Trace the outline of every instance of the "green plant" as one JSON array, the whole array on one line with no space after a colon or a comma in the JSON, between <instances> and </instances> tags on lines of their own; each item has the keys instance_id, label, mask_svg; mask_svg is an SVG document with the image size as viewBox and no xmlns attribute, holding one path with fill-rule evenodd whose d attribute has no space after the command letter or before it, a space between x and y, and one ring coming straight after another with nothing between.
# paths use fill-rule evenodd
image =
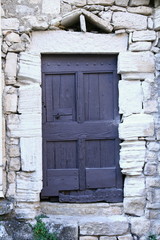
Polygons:
<instances>
[{"instance_id":1,"label":"green plant","mask_svg":"<svg viewBox=\"0 0 160 240\"><path fill-rule=\"evenodd\" d=\"M157 239L156 235L152 235L154 234L150 235L149 234L148 240L157 240Z\"/></svg>"},{"instance_id":2,"label":"green plant","mask_svg":"<svg viewBox=\"0 0 160 240\"><path fill-rule=\"evenodd\" d=\"M35 224L33 228L34 240L58 240L56 234L54 233L50 233L46 227L44 221L43 223L42 218L46 217L47 216L41 215L37 217L36 218L37 223Z\"/></svg>"}]
</instances>

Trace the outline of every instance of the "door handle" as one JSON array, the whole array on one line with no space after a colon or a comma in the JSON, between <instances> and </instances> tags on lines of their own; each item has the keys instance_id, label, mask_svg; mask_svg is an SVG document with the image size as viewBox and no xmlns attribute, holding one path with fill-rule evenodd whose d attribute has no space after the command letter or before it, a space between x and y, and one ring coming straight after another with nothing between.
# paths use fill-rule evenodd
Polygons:
<instances>
[{"instance_id":1,"label":"door handle","mask_svg":"<svg viewBox=\"0 0 160 240\"><path fill-rule=\"evenodd\" d=\"M58 113L55 115L55 118L58 120L59 119L61 115Z\"/></svg>"}]
</instances>

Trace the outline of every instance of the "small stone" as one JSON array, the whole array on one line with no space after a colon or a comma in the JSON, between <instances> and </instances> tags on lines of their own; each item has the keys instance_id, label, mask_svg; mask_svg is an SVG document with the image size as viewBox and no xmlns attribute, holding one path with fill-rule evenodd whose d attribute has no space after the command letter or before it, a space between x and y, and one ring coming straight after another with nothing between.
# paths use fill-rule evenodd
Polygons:
<instances>
[{"instance_id":1,"label":"small stone","mask_svg":"<svg viewBox=\"0 0 160 240\"><path fill-rule=\"evenodd\" d=\"M78 239L81 240L98 240L98 237L88 236L82 236Z\"/></svg>"},{"instance_id":2,"label":"small stone","mask_svg":"<svg viewBox=\"0 0 160 240\"><path fill-rule=\"evenodd\" d=\"M4 43L3 41L2 48L1 49L3 53L7 53L8 51L8 46L5 41Z\"/></svg>"},{"instance_id":3,"label":"small stone","mask_svg":"<svg viewBox=\"0 0 160 240\"><path fill-rule=\"evenodd\" d=\"M144 31L134 31L133 34L133 38L132 36L133 41L152 41L156 40L156 32L151 30L148 30Z\"/></svg>"},{"instance_id":4,"label":"small stone","mask_svg":"<svg viewBox=\"0 0 160 240\"><path fill-rule=\"evenodd\" d=\"M129 0L115 0L115 3L116 5L126 7L128 4Z\"/></svg>"},{"instance_id":5,"label":"small stone","mask_svg":"<svg viewBox=\"0 0 160 240\"><path fill-rule=\"evenodd\" d=\"M134 52L149 51L151 48L151 44L152 46L151 42L134 42L133 44L132 42L129 46L129 50L133 52Z\"/></svg>"},{"instance_id":6,"label":"small stone","mask_svg":"<svg viewBox=\"0 0 160 240\"><path fill-rule=\"evenodd\" d=\"M156 174L157 170L156 164L148 163L146 163L144 170L144 174L148 176L151 176Z\"/></svg>"},{"instance_id":7,"label":"small stone","mask_svg":"<svg viewBox=\"0 0 160 240\"><path fill-rule=\"evenodd\" d=\"M16 189L16 183L14 182L15 183L8 184L8 189L7 190L6 197L15 199Z\"/></svg>"},{"instance_id":8,"label":"small stone","mask_svg":"<svg viewBox=\"0 0 160 240\"><path fill-rule=\"evenodd\" d=\"M158 112L158 102L155 100L147 100L149 101L144 101L143 105L144 109L144 113L151 113Z\"/></svg>"},{"instance_id":9,"label":"small stone","mask_svg":"<svg viewBox=\"0 0 160 240\"><path fill-rule=\"evenodd\" d=\"M131 218L131 222L130 220L131 226L131 233L137 235L139 237L143 235L148 234L150 230L150 220L147 219L143 217L134 217L136 218Z\"/></svg>"},{"instance_id":10,"label":"small stone","mask_svg":"<svg viewBox=\"0 0 160 240\"><path fill-rule=\"evenodd\" d=\"M19 157L20 155L19 147L16 145L11 145L11 147L10 145L8 150L9 152L9 156L12 157Z\"/></svg>"},{"instance_id":11,"label":"small stone","mask_svg":"<svg viewBox=\"0 0 160 240\"><path fill-rule=\"evenodd\" d=\"M160 7L159 7L155 9L154 20L154 29L159 31L160 29Z\"/></svg>"},{"instance_id":12,"label":"small stone","mask_svg":"<svg viewBox=\"0 0 160 240\"><path fill-rule=\"evenodd\" d=\"M6 61L5 74L7 78L14 81L16 79L17 65L17 54L13 53L8 52L10 53L7 54Z\"/></svg>"},{"instance_id":13,"label":"small stone","mask_svg":"<svg viewBox=\"0 0 160 240\"><path fill-rule=\"evenodd\" d=\"M16 176L14 171L10 171L9 173L8 171L7 177L8 183L14 183L15 181L15 176Z\"/></svg>"},{"instance_id":14,"label":"small stone","mask_svg":"<svg viewBox=\"0 0 160 240\"><path fill-rule=\"evenodd\" d=\"M4 226L0 224L0 239L3 240L13 240L12 237L9 236Z\"/></svg>"},{"instance_id":15,"label":"small stone","mask_svg":"<svg viewBox=\"0 0 160 240\"><path fill-rule=\"evenodd\" d=\"M133 238L131 234L126 234L128 235L120 236L119 235L118 240L133 240Z\"/></svg>"},{"instance_id":16,"label":"small stone","mask_svg":"<svg viewBox=\"0 0 160 240\"><path fill-rule=\"evenodd\" d=\"M125 180L124 189L124 196L127 197L144 197L145 195L145 186L144 177L138 176L126 176Z\"/></svg>"},{"instance_id":17,"label":"small stone","mask_svg":"<svg viewBox=\"0 0 160 240\"><path fill-rule=\"evenodd\" d=\"M143 97L144 100L149 100L151 98L152 94L152 88L151 84L145 81L142 82Z\"/></svg>"},{"instance_id":18,"label":"small stone","mask_svg":"<svg viewBox=\"0 0 160 240\"><path fill-rule=\"evenodd\" d=\"M5 13L1 5L1 17L5 17Z\"/></svg>"},{"instance_id":19,"label":"small stone","mask_svg":"<svg viewBox=\"0 0 160 240\"><path fill-rule=\"evenodd\" d=\"M34 8L29 7L25 5L17 5L16 8L16 13L21 16L30 15L34 15Z\"/></svg>"},{"instance_id":20,"label":"small stone","mask_svg":"<svg viewBox=\"0 0 160 240\"><path fill-rule=\"evenodd\" d=\"M154 187L158 187L159 189L160 185L160 177L159 176L157 177L147 177L146 180L146 188Z\"/></svg>"},{"instance_id":21,"label":"small stone","mask_svg":"<svg viewBox=\"0 0 160 240\"><path fill-rule=\"evenodd\" d=\"M19 26L19 20L16 18L8 18L6 19L2 19L1 22L1 26L3 30L18 30Z\"/></svg>"},{"instance_id":22,"label":"small stone","mask_svg":"<svg viewBox=\"0 0 160 240\"><path fill-rule=\"evenodd\" d=\"M6 86L4 92L4 108L5 112L16 112L17 110L17 105L18 101L17 90L16 88L10 86Z\"/></svg>"},{"instance_id":23,"label":"small stone","mask_svg":"<svg viewBox=\"0 0 160 240\"><path fill-rule=\"evenodd\" d=\"M108 22L110 22L112 17L112 11L109 11L105 12L101 12L99 15L100 17Z\"/></svg>"},{"instance_id":24,"label":"small stone","mask_svg":"<svg viewBox=\"0 0 160 240\"><path fill-rule=\"evenodd\" d=\"M124 198L124 210L125 214L127 214L135 216L140 216L144 215L144 212L146 201L145 197L135 197L133 198Z\"/></svg>"},{"instance_id":25,"label":"small stone","mask_svg":"<svg viewBox=\"0 0 160 240\"><path fill-rule=\"evenodd\" d=\"M13 208L13 203L7 200L1 200L0 203L0 216L8 214L12 212Z\"/></svg>"},{"instance_id":26,"label":"small stone","mask_svg":"<svg viewBox=\"0 0 160 240\"><path fill-rule=\"evenodd\" d=\"M64 2L70 4L70 5L74 5L80 7L82 7L86 5L86 0L63 0Z\"/></svg>"},{"instance_id":27,"label":"small stone","mask_svg":"<svg viewBox=\"0 0 160 240\"><path fill-rule=\"evenodd\" d=\"M160 149L160 144L157 142L151 142L147 143L147 146L148 150L158 152Z\"/></svg>"},{"instance_id":28,"label":"small stone","mask_svg":"<svg viewBox=\"0 0 160 240\"><path fill-rule=\"evenodd\" d=\"M145 5L149 5L150 1L151 0L130 0L130 6L140 6L143 5L141 6Z\"/></svg>"},{"instance_id":29,"label":"small stone","mask_svg":"<svg viewBox=\"0 0 160 240\"><path fill-rule=\"evenodd\" d=\"M20 169L20 158L16 157L18 158L12 158L10 159L9 170L12 171L19 171Z\"/></svg>"},{"instance_id":30,"label":"small stone","mask_svg":"<svg viewBox=\"0 0 160 240\"><path fill-rule=\"evenodd\" d=\"M152 30L154 25L153 24L153 19L152 18L148 18L148 29L151 30Z\"/></svg>"},{"instance_id":31,"label":"small stone","mask_svg":"<svg viewBox=\"0 0 160 240\"><path fill-rule=\"evenodd\" d=\"M37 18L34 16L25 16L27 17L23 17L24 25L27 25L30 29L35 30L45 30L47 29L49 25L46 21L46 19L41 18Z\"/></svg>"},{"instance_id":32,"label":"small stone","mask_svg":"<svg viewBox=\"0 0 160 240\"><path fill-rule=\"evenodd\" d=\"M5 40L10 42L19 43L21 40L19 35L13 32L11 33L9 33L5 38Z\"/></svg>"},{"instance_id":33,"label":"small stone","mask_svg":"<svg viewBox=\"0 0 160 240\"><path fill-rule=\"evenodd\" d=\"M52 14L57 15L60 13L60 0L55 0L52 2L49 0L43 0L42 5L42 13L48 14Z\"/></svg>"},{"instance_id":34,"label":"small stone","mask_svg":"<svg viewBox=\"0 0 160 240\"><path fill-rule=\"evenodd\" d=\"M25 51L25 47L24 43L14 43L10 48L9 46L9 51L12 52L20 52Z\"/></svg>"},{"instance_id":35,"label":"small stone","mask_svg":"<svg viewBox=\"0 0 160 240\"><path fill-rule=\"evenodd\" d=\"M100 240L117 240L117 238L115 237L103 236L102 237L101 235Z\"/></svg>"},{"instance_id":36,"label":"small stone","mask_svg":"<svg viewBox=\"0 0 160 240\"><path fill-rule=\"evenodd\" d=\"M115 0L106 0L108 1L104 0L87 0L87 4L98 4L102 5L107 6L113 5Z\"/></svg>"},{"instance_id":37,"label":"small stone","mask_svg":"<svg viewBox=\"0 0 160 240\"><path fill-rule=\"evenodd\" d=\"M144 6L141 6L137 7L129 7L128 6L127 11L131 13L135 13L144 15L148 16L152 14L153 10L152 8Z\"/></svg>"}]
</instances>

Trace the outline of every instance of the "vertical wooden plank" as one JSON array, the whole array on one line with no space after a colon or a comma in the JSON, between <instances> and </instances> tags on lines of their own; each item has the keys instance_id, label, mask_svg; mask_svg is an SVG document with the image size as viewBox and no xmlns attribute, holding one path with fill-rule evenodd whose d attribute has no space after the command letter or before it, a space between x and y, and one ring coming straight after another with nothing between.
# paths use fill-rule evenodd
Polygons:
<instances>
[{"instance_id":1,"label":"vertical wooden plank","mask_svg":"<svg viewBox=\"0 0 160 240\"><path fill-rule=\"evenodd\" d=\"M47 122L53 121L53 100L52 95L53 97L52 81L52 75L46 75L45 82L46 82L45 86L46 84L46 91L45 96L46 94L46 99L47 115Z\"/></svg>"},{"instance_id":2,"label":"vertical wooden plank","mask_svg":"<svg viewBox=\"0 0 160 240\"><path fill-rule=\"evenodd\" d=\"M84 93L83 88L84 90L83 81L83 73L79 72L77 74L77 87L76 85L77 89L77 122L82 123L84 120Z\"/></svg>"},{"instance_id":3,"label":"vertical wooden plank","mask_svg":"<svg viewBox=\"0 0 160 240\"><path fill-rule=\"evenodd\" d=\"M86 179L85 166L86 168L85 159L85 136L82 136L82 137L78 139L78 154L79 170L79 180L80 190L84 190L86 187Z\"/></svg>"},{"instance_id":4,"label":"vertical wooden plank","mask_svg":"<svg viewBox=\"0 0 160 240\"><path fill-rule=\"evenodd\" d=\"M53 105L53 110L52 114L53 113L55 109L59 109L60 107L60 91L61 79L60 75L56 74L54 74L53 77L52 87L53 91L52 90Z\"/></svg>"},{"instance_id":5,"label":"vertical wooden plank","mask_svg":"<svg viewBox=\"0 0 160 240\"><path fill-rule=\"evenodd\" d=\"M100 141L98 140L92 140L90 141L86 141L86 167L89 168L93 168L97 167L96 168L100 167L100 150L101 152L100 146L101 148L100 143Z\"/></svg>"},{"instance_id":6,"label":"vertical wooden plank","mask_svg":"<svg viewBox=\"0 0 160 240\"><path fill-rule=\"evenodd\" d=\"M101 164L100 164L102 168L105 167L111 167L115 166L115 141L113 140L102 140L100 141L101 147Z\"/></svg>"},{"instance_id":7,"label":"vertical wooden plank","mask_svg":"<svg viewBox=\"0 0 160 240\"><path fill-rule=\"evenodd\" d=\"M54 169L55 167L55 146L54 142L48 141L46 143L46 148L47 162L47 168L50 169Z\"/></svg>"}]
</instances>

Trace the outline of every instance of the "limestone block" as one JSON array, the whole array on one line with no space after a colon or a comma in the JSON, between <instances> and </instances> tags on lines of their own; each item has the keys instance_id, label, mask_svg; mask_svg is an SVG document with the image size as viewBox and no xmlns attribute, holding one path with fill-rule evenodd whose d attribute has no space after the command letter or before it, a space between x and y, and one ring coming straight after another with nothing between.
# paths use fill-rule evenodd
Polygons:
<instances>
[{"instance_id":1,"label":"limestone block","mask_svg":"<svg viewBox=\"0 0 160 240\"><path fill-rule=\"evenodd\" d=\"M0 203L0 216L1 216L11 213L13 209L13 203L7 200L1 200Z\"/></svg>"},{"instance_id":2,"label":"limestone block","mask_svg":"<svg viewBox=\"0 0 160 240\"><path fill-rule=\"evenodd\" d=\"M19 20L16 18L10 18L4 19L4 17L1 21L1 24L2 30L18 30L19 26Z\"/></svg>"},{"instance_id":3,"label":"limestone block","mask_svg":"<svg viewBox=\"0 0 160 240\"><path fill-rule=\"evenodd\" d=\"M7 55L6 59L5 74L8 80L9 79L14 81L12 82L14 82L16 78L17 66L17 54L13 53L10 53L10 51Z\"/></svg>"},{"instance_id":4,"label":"limestone block","mask_svg":"<svg viewBox=\"0 0 160 240\"><path fill-rule=\"evenodd\" d=\"M134 31L133 34L133 38L132 36L133 41L154 41L156 38L156 32L152 30L148 30L144 31L145 30L141 31Z\"/></svg>"},{"instance_id":5,"label":"limestone block","mask_svg":"<svg viewBox=\"0 0 160 240\"><path fill-rule=\"evenodd\" d=\"M16 12L17 14L22 16L29 15L34 15L34 8L29 7L25 5L17 5L16 8Z\"/></svg>"},{"instance_id":6,"label":"limestone block","mask_svg":"<svg viewBox=\"0 0 160 240\"><path fill-rule=\"evenodd\" d=\"M147 163L145 164L144 173L145 175L150 176L155 175L157 171L157 168L156 163Z\"/></svg>"},{"instance_id":7,"label":"limestone block","mask_svg":"<svg viewBox=\"0 0 160 240\"><path fill-rule=\"evenodd\" d=\"M34 173L17 172L17 179L16 183L17 185L16 196L16 200L22 202L38 202L39 200L39 194L41 190L42 186L41 180L37 179L37 175Z\"/></svg>"},{"instance_id":8,"label":"limestone block","mask_svg":"<svg viewBox=\"0 0 160 240\"><path fill-rule=\"evenodd\" d=\"M135 43L131 43L129 47L129 50L133 52L145 51L149 51L151 48L151 44L152 46L151 42L133 42Z\"/></svg>"},{"instance_id":9,"label":"limestone block","mask_svg":"<svg viewBox=\"0 0 160 240\"><path fill-rule=\"evenodd\" d=\"M17 145L10 145L8 150L10 158L11 157L19 157L20 155L19 146Z\"/></svg>"},{"instance_id":10,"label":"limestone block","mask_svg":"<svg viewBox=\"0 0 160 240\"><path fill-rule=\"evenodd\" d=\"M16 216L16 218L19 219L28 220L33 219L31 220L35 219L35 216L39 214L39 205L38 203L30 202L32 203L28 202L18 202L17 201L15 210Z\"/></svg>"},{"instance_id":11,"label":"limestone block","mask_svg":"<svg viewBox=\"0 0 160 240\"><path fill-rule=\"evenodd\" d=\"M155 100L147 100L149 101L144 101L143 105L144 107L144 113L151 113L158 112L158 102Z\"/></svg>"},{"instance_id":12,"label":"limestone block","mask_svg":"<svg viewBox=\"0 0 160 240\"><path fill-rule=\"evenodd\" d=\"M86 0L64 0L64 2L72 5L79 6L85 6L86 4Z\"/></svg>"},{"instance_id":13,"label":"limestone block","mask_svg":"<svg viewBox=\"0 0 160 240\"><path fill-rule=\"evenodd\" d=\"M17 158L12 158L10 159L9 168L10 171L19 171L21 166L20 165L20 158L16 157Z\"/></svg>"},{"instance_id":14,"label":"limestone block","mask_svg":"<svg viewBox=\"0 0 160 240\"><path fill-rule=\"evenodd\" d=\"M7 112L17 112L17 100L18 102L17 97L18 99L17 93L17 89L13 87L9 86L6 86L4 90L4 111Z\"/></svg>"},{"instance_id":15,"label":"limestone block","mask_svg":"<svg viewBox=\"0 0 160 240\"><path fill-rule=\"evenodd\" d=\"M160 187L160 177L158 176L156 177L147 177L146 180L146 188L153 187Z\"/></svg>"},{"instance_id":16,"label":"limestone block","mask_svg":"<svg viewBox=\"0 0 160 240\"><path fill-rule=\"evenodd\" d=\"M87 0L87 4L98 4L106 6L113 5L115 0L106 0L108 1L104 0Z\"/></svg>"},{"instance_id":17,"label":"limestone block","mask_svg":"<svg viewBox=\"0 0 160 240\"><path fill-rule=\"evenodd\" d=\"M41 62L40 55L38 54L25 53L21 53L20 56L19 71L18 76L18 80L26 83L35 82L41 83Z\"/></svg>"},{"instance_id":18,"label":"limestone block","mask_svg":"<svg viewBox=\"0 0 160 240\"><path fill-rule=\"evenodd\" d=\"M136 72L138 73L124 73L120 76L122 76L122 79L127 80L146 80L144 81L151 83L149 82L154 82L154 77L155 79L154 73L140 73Z\"/></svg>"},{"instance_id":19,"label":"limestone block","mask_svg":"<svg viewBox=\"0 0 160 240\"><path fill-rule=\"evenodd\" d=\"M106 12L102 11L100 14L100 17L105 20L105 21L110 22L112 17L112 11L108 11Z\"/></svg>"},{"instance_id":20,"label":"limestone block","mask_svg":"<svg viewBox=\"0 0 160 240\"><path fill-rule=\"evenodd\" d=\"M131 232L132 234L136 234L137 236L141 236L147 234L147 238L148 236L148 234L150 230L150 220L149 220L144 217L134 217L136 218L131 218L130 222L131 224Z\"/></svg>"},{"instance_id":21,"label":"limestone block","mask_svg":"<svg viewBox=\"0 0 160 240\"><path fill-rule=\"evenodd\" d=\"M79 224L80 230L80 234L83 235L109 235L107 236L120 235L125 234L128 230L128 222L126 218L122 216L114 216L110 217L96 217L94 221L91 217L90 222L88 218L86 221L84 220ZM114 225L114 229L113 227Z\"/></svg>"},{"instance_id":22,"label":"limestone block","mask_svg":"<svg viewBox=\"0 0 160 240\"><path fill-rule=\"evenodd\" d=\"M143 176L126 176L125 180L124 189L124 196L127 197L144 197L145 195L145 180Z\"/></svg>"},{"instance_id":23,"label":"limestone block","mask_svg":"<svg viewBox=\"0 0 160 240\"><path fill-rule=\"evenodd\" d=\"M148 194L147 199L152 203L159 203L160 193L160 189L158 188L153 188L149 191L151 192L148 192Z\"/></svg>"},{"instance_id":24,"label":"limestone block","mask_svg":"<svg viewBox=\"0 0 160 240\"><path fill-rule=\"evenodd\" d=\"M160 150L160 144L157 142L148 142L147 145L148 150L157 152L158 151Z\"/></svg>"},{"instance_id":25,"label":"limestone block","mask_svg":"<svg viewBox=\"0 0 160 240\"><path fill-rule=\"evenodd\" d=\"M39 149L37 152L37 148L38 150L42 144L42 142L41 138L36 138L36 137L34 138L22 138L20 139L21 157L21 161L22 171L29 172L35 171L39 169L38 164L40 162L41 156L41 152ZM26 147L27 145L27 149ZM29 152L28 150L29 148Z\"/></svg>"},{"instance_id":26,"label":"limestone block","mask_svg":"<svg viewBox=\"0 0 160 240\"><path fill-rule=\"evenodd\" d=\"M115 237L103 236L102 237L101 235L100 240L117 240L117 238Z\"/></svg>"},{"instance_id":27,"label":"limestone block","mask_svg":"<svg viewBox=\"0 0 160 240\"><path fill-rule=\"evenodd\" d=\"M140 113L142 109L142 90L140 81L130 81L122 80L120 81L119 82L119 112L120 114L124 114L125 116L129 115L133 113Z\"/></svg>"},{"instance_id":28,"label":"limestone block","mask_svg":"<svg viewBox=\"0 0 160 240\"><path fill-rule=\"evenodd\" d=\"M140 216L144 215L144 211L146 202L146 198L144 197L133 197L135 198L131 197L130 198L126 197L128 198L124 198L124 213L127 214L136 216Z\"/></svg>"},{"instance_id":29,"label":"limestone block","mask_svg":"<svg viewBox=\"0 0 160 240\"><path fill-rule=\"evenodd\" d=\"M48 28L49 24L47 23L47 19L42 17L43 18L39 17L40 18L33 16L25 16L27 17L23 17L22 19L24 23L24 26L27 26L27 30L29 28L31 30L46 30Z\"/></svg>"},{"instance_id":30,"label":"limestone block","mask_svg":"<svg viewBox=\"0 0 160 240\"><path fill-rule=\"evenodd\" d=\"M85 33L65 31L59 31L61 30L57 31L46 31L40 32L42 31L33 32L32 37L32 41L30 45L30 51L37 53L41 52L50 53L50 52L52 48L52 52L57 53L78 53L76 52L83 53L89 53L87 52L94 53L117 53L121 51L126 51L127 47L128 38L127 34L122 34L118 35L112 34L101 34ZM39 63L39 76L41 76L41 67ZM39 57L39 61L40 63L40 59ZM33 60L32 63L33 65Z\"/></svg>"},{"instance_id":31,"label":"limestone block","mask_svg":"<svg viewBox=\"0 0 160 240\"><path fill-rule=\"evenodd\" d=\"M151 98L152 90L151 91L152 87L151 84L145 81L142 82L143 95L143 99L146 100L147 100Z\"/></svg>"},{"instance_id":32,"label":"limestone block","mask_svg":"<svg viewBox=\"0 0 160 240\"><path fill-rule=\"evenodd\" d=\"M116 5L126 7L128 4L129 0L115 0L115 3Z\"/></svg>"},{"instance_id":33,"label":"limestone block","mask_svg":"<svg viewBox=\"0 0 160 240\"><path fill-rule=\"evenodd\" d=\"M81 240L98 240L98 237L90 236L82 236L78 239Z\"/></svg>"},{"instance_id":34,"label":"limestone block","mask_svg":"<svg viewBox=\"0 0 160 240\"><path fill-rule=\"evenodd\" d=\"M11 52L20 52L25 51L25 45L22 41L22 43L15 43L10 46L8 50Z\"/></svg>"},{"instance_id":35,"label":"limestone block","mask_svg":"<svg viewBox=\"0 0 160 240\"><path fill-rule=\"evenodd\" d=\"M154 123L153 118L151 115L143 114L134 114L124 119L124 122L119 125L119 137L122 139L137 139L138 137L153 136L154 132Z\"/></svg>"},{"instance_id":36,"label":"limestone block","mask_svg":"<svg viewBox=\"0 0 160 240\"><path fill-rule=\"evenodd\" d=\"M16 42L17 43L21 41L20 36L16 33L12 32L8 34L5 38L6 41L12 42Z\"/></svg>"},{"instance_id":37,"label":"limestone block","mask_svg":"<svg viewBox=\"0 0 160 240\"><path fill-rule=\"evenodd\" d=\"M145 152L146 154L145 142L143 141L131 141L129 142L125 142L121 143L120 160L120 166L122 169L122 173L126 174L127 175L141 175L145 160Z\"/></svg>"},{"instance_id":38,"label":"limestone block","mask_svg":"<svg viewBox=\"0 0 160 240\"><path fill-rule=\"evenodd\" d=\"M19 91L19 97L18 112L21 113L36 113L40 114L41 112L41 86L40 88L39 84L31 84L33 85L20 86ZM31 98L33 103L32 105L31 103Z\"/></svg>"},{"instance_id":39,"label":"limestone block","mask_svg":"<svg viewBox=\"0 0 160 240\"><path fill-rule=\"evenodd\" d=\"M152 30L153 28L153 19L149 17L148 20L148 29Z\"/></svg>"},{"instance_id":40,"label":"limestone block","mask_svg":"<svg viewBox=\"0 0 160 240\"><path fill-rule=\"evenodd\" d=\"M145 16L139 15L139 14L119 12L114 12L113 15L113 21L114 29L131 29L142 30L147 28L147 17Z\"/></svg>"},{"instance_id":41,"label":"limestone block","mask_svg":"<svg viewBox=\"0 0 160 240\"><path fill-rule=\"evenodd\" d=\"M130 2L130 6L138 6L145 5L149 5L150 1L151 0L131 0Z\"/></svg>"},{"instance_id":42,"label":"limestone block","mask_svg":"<svg viewBox=\"0 0 160 240\"><path fill-rule=\"evenodd\" d=\"M133 238L131 234L126 234L128 235L120 236L119 235L118 240L133 240Z\"/></svg>"},{"instance_id":43,"label":"limestone block","mask_svg":"<svg viewBox=\"0 0 160 240\"><path fill-rule=\"evenodd\" d=\"M8 184L8 189L7 190L6 197L15 198L16 188L16 183L14 182L15 183Z\"/></svg>"},{"instance_id":44,"label":"limestone block","mask_svg":"<svg viewBox=\"0 0 160 240\"><path fill-rule=\"evenodd\" d=\"M160 7L159 7L155 9L154 20L154 29L156 30L160 30Z\"/></svg>"},{"instance_id":45,"label":"limestone block","mask_svg":"<svg viewBox=\"0 0 160 240\"><path fill-rule=\"evenodd\" d=\"M60 0L55 0L51 2L50 0L43 0L42 3L42 13L51 14L53 14L58 15L60 12Z\"/></svg>"},{"instance_id":46,"label":"limestone block","mask_svg":"<svg viewBox=\"0 0 160 240\"><path fill-rule=\"evenodd\" d=\"M119 12L126 12L126 8L118 6L112 5L114 6L110 7L111 12L112 11ZM123 28L121 31L122 31L126 32L125 31ZM120 30L116 30L119 32Z\"/></svg>"},{"instance_id":47,"label":"limestone block","mask_svg":"<svg viewBox=\"0 0 160 240\"><path fill-rule=\"evenodd\" d=\"M9 183L14 183L15 182L15 178L16 176L14 171L9 171L7 175L8 184Z\"/></svg>"},{"instance_id":48,"label":"limestone block","mask_svg":"<svg viewBox=\"0 0 160 240\"><path fill-rule=\"evenodd\" d=\"M10 114L7 119L8 125L7 123L8 130L7 134L11 137L32 137L37 136L35 137L41 136L41 114L24 114L20 115L14 114Z\"/></svg>"},{"instance_id":49,"label":"limestone block","mask_svg":"<svg viewBox=\"0 0 160 240\"><path fill-rule=\"evenodd\" d=\"M129 7L128 6L127 11L131 13L135 13L144 15L148 16L152 14L153 10L151 7L141 6L137 7Z\"/></svg>"},{"instance_id":50,"label":"limestone block","mask_svg":"<svg viewBox=\"0 0 160 240\"><path fill-rule=\"evenodd\" d=\"M149 52L142 52L138 53L132 52L123 52L125 53L120 53L118 59L118 73L124 73L131 72L129 73L135 72L139 73L142 72L151 73L155 71L155 66L154 57L153 53Z\"/></svg>"}]
</instances>

